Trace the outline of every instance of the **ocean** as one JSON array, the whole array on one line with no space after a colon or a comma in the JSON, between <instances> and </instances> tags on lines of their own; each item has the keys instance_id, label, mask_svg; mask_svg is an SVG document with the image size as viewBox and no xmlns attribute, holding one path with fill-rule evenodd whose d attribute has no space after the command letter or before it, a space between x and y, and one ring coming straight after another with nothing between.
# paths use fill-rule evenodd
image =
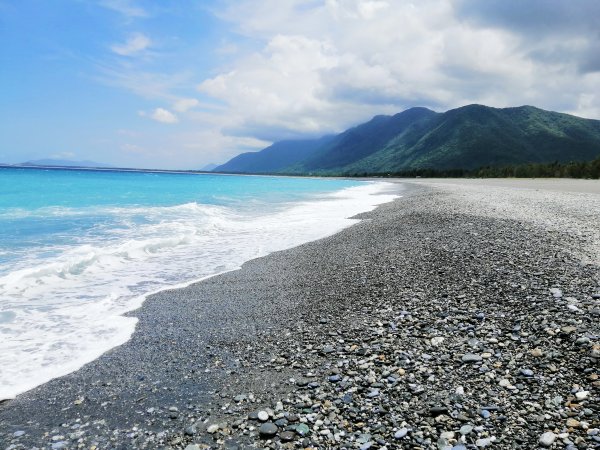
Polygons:
<instances>
[{"instance_id":1,"label":"ocean","mask_svg":"<svg viewBox=\"0 0 600 450\"><path fill-rule=\"evenodd\" d=\"M140 306L147 295L163 289L186 285L213 275L239 268L245 261L330 235L355 222L351 217L395 197L385 193L388 183L345 180L258 176L239 176L131 171L63 170L19 168L0 168L0 399L11 398L51 379L71 372L110 349L127 341L133 332L137 319L122 315Z\"/></svg>"}]
</instances>

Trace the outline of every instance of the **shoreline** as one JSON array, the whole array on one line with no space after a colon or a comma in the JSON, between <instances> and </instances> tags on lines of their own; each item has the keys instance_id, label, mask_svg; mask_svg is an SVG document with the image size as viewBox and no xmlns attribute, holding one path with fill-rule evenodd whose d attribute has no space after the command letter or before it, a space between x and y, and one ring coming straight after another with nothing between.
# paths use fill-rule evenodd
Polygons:
<instances>
[{"instance_id":1,"label":"shoreline","mask_svg":"<svg viewBox=\"0 0 600 450\"><path fill-rule=\"evenodd\" d=\"M74 448L80 444L99 448L183 447L260 445L277 448L290 436L299 446L380 448L404 444L433 449L442 438L447 444L492 444L492 448L531 448L545 431L555 433L554 439L580 439L594 446L594 435L580 426L561 438L566 416L580 423L588 421L588 430L598 426L593 365L598 303L598 266L584 265L563 249L562 234L548 233L538 224L464 212L448 190L413 185L404 197L357 216L365 219L337 234L245 263L240 271L229 272L178 290L160 291L132 314L140 319L132 339L76 372L55 380L0 405L0 443L48 448ZM264 409L279 429L274 440L257 440L260 421L246 419L248 412ZM588 394L579 409L543 404L560 394L567 401L574 381ZM517 403L524 396L541 395L542 411L522 411ZM546 333L540 316L572 331L558 331L556 339ZM563 352L563 380L551 368L559 362L549 357L555 351ZM585 245L585 236L570 237L570 246ZM509 431L523 440L510 447ZM531 421L531 415L545 413L551 418ZM555 297L548 289L562 289L564 297ZM530 355L539 345L542 356Z\"/></svg>"},{"instance_id":2,"label":"shoreline","mask_svg":"<svg viewBox=\"0 0 600 450\"><path fill-rule=\"evenodd\" d=\"M50 373L43 374L43 365L36 366L36 360L25 361L26 372L21 371L23 377L19 379L17 370L10 370L11 367L18 367L19 357L4 358L6 370L0 378L0 401L11 399L51 380L71 373L99 357L106 352L127 342L135 330L137 321L126 314L141 307L146 298L163 291L184 288L190 285L221 274L240 269L244 262L267 255L272 252L284 250L317 239L323 238L352 225L355 221L344 218L348 211L368 211L376 208L378 204L388 201L393 196L385 194L395 189L393 184L382 182L361 182L349 187L341 187L337 190L298 201L278 212L272 212L263 216L266 221L272 216L270 233L266 231L265 222L256 224L258 230L254 234L254 241L243 247L233 249L219 267L211 266L215 273L202 269L203 260L196 255L199 269L191 275L182 264L175 265L180 281L170 285L155 286L148 292L123 297L126 301L119 302L118 311L112 311L110 316L97 316L114 323L119 322L120 326L113 327L112 334L101 342L92 344L95 340L92 334L83 335L81 342L88 344L84 351L66 340L61 341L62 346L74 349L68 357L61 358L65 363L58 366L46 363ZM299 223L298 217L307 218L309 222L293 227L283 228L280 222ZM278 232L277 228L295 232L286 236ZM314 217L318 219L319 227L309 221ZM88 322L81 328L86 329L94 318L90 317ZM25 350L18 354L25 358L29 356ZM333 212L323 214L324 208ZM255 251L244 251L244 248L255 249ZM5 356L11 355L10 346ZM35 329L35 323L30 328ZM113 284L117 283L113 277ZM37 342L29 345L35 346ZM26 383L19 382L30 380ZM78 289L73 291L82 292Z\"/></svg>"}]
</instances>

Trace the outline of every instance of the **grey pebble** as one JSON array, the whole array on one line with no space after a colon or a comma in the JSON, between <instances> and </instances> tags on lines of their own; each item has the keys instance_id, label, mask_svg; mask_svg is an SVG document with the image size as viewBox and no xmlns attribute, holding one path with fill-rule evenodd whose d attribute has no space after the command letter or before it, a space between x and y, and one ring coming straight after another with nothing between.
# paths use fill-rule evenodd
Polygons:
<instances>
[{"instance_id":1,"label":"grey pebble","mask_svg":"<svg viewBox=\"0 0 600 450\"><path fill-rule=\"evenodd\" d=\"M265 422L260 426L259 431L260 435L264 437L272 437L276 435L278 431L278 428L274 423L270 422Z\"/></svg>"}]
</instances>

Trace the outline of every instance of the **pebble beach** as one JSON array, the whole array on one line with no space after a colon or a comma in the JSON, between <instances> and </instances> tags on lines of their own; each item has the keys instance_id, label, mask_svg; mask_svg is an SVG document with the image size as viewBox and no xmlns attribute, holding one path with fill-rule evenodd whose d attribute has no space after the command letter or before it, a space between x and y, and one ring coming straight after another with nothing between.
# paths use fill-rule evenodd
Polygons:
<instances>
[{"instance_id":1,"label":"pebble beach","mask_svg":"<svg viewBox=\"0 0 600 450\"><path fill-rule=\"evenodd\" d=\"M141 308L129 314L140 319L132 339L78 370L0 404L0 449L177 449L258 448L437 449L441 450L550 448L570 450L600 448L600 182L594 181L585 189L564 180L495 183L400 180L389 189L401 197L359 217L362 221L332 236L247 262L242 268L184 288L163 291L148 298Z\"/></svg>"}]
</instances>

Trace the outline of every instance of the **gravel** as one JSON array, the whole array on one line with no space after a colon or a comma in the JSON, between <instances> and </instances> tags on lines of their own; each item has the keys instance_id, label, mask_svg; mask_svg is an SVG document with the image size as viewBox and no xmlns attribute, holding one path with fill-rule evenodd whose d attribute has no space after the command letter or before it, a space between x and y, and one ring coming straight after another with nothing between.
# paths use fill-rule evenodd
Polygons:
<instances>
[{"instance_id":1,"label":"gravel","mask_svg":"<svg viewBox=\"0 0 600 450\"><path fill-rule=\"evenodd\" d=\"M402 198L361 216L365 221L328 238L249 262L241 269L180 290L169 290L150 297L134 315L140 320L131 340L75 372L0 405L0 448L162 448L185 449L228 448L513 449L550 448L600 449L599 350L600 271L589 249L599 248L595 233L585 232L599 224L586 222L591 204L576 194L479 187L476 193L458 186L423 187L404 189ZM550 215L556 219L549 225L539 218Z\"/></svg>"}]
</instances>

